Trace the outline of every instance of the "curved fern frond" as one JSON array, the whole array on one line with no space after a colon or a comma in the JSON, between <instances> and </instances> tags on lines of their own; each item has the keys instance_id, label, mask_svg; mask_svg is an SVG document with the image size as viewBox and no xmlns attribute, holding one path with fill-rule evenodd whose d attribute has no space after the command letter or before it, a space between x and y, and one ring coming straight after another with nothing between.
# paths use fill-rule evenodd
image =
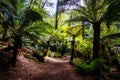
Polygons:
<instances>
[{"instance_id":1,"label":"curved fern frond","mask_svg":"<svg viewBox=\"0 0 120 80\"><path fill-rule=\"evenodd\" d=\"M110 39L120 38L120 33L114 33L116 34L111 34L107 35L102 38L101 39L101 40Z\"/></svg>"}]
</instances>

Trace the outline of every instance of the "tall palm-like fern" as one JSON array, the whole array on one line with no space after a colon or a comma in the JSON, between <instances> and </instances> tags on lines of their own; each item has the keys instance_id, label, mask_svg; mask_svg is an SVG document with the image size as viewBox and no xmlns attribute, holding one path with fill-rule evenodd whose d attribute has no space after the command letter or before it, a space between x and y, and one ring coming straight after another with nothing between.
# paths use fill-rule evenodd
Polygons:
<instances>
[{"instance_id":1,"label":"tall palm-like fern","mask_svg":"<svg viewBox=\"0 0 120 80\"><path fill-rule=\"evenodd\" d=\"M72 50L71 53L70 63L72 63L73 59L75 56L75 40L77 36L81 33L81 31L80 26L82 25L79 25L69 28L67 33L72 36L71 47Z\"/></svg>"},{"instance_id":2,"label":"tall palm-like fern","mask_svg":"<svg viewBox=\"0 0 120 80\"><path fill-rule=\"evenodd\" d=\"M120 17L119 18L120 14L120 9L119 11L120 5L120 1L118 0L84 0L84 2L85 6L81 6L80 8L80 12L81 16L85 18L85 19L93 24L94 35L93 42L93 59L99 58L100 56L99 51L100 53L100 24L104 21L110 21L108 22L118 20Z\"/></svg>"},{"instance_id":3,"label":"tall palm-like fern","mask_svg":"<svg viewBox=\"0 0 120 80\"><path fill-rule=\"evenodd\" d=\"M79 6L74 9L77 10L80 14L80 16L84 18L86 21L90 22L93 26L94 35L93 38L93 59L99 58L100 56L100 27L102 22L107 22L116 21L120 19L120 1L118 0L83 0L83 4L85 5L77 5ZM68 0L69 2L74 0ZM80 20L79 18L78 20ZM66 3L66 0L65 1Z\"/></svg>"},{"instance_id":4,"label":"tall palm-like fern","mask_svg":"<svg viewBox=\"0 0 120 80\"><path fill-rule=\"evenodd\" d=\"M34 41L32 42L37 42L37 39L39 39L39 36L37 36L41 34L39 34L40 32L40 26L44 27L50 25L46 23L43 20L42 15L38 12L34 11L36 10L31 9L31 4L24 8L23 9L23 5L24 5L26 0L22 0L18 1L20 0L13 1L15 0L8 1L4 0L4 2L1 1L0 2L2 4L4 3L5 5L5 6L4 8L1 8L4 6L0 6L0 9L7 10L6 12L2 12L1 10L1 12L4 16L4 13L7 14L6 20L7 18L8 25L3 26L4 28L7 27L6 32L8 29L11 37L12 35L13 41L14 39L13 55L11 61L11 65L15 66L18 52L19 49L22 48L23 40L27 38L28 39ZM41 21L38 23L40 23L38 27L38 24L35 28L35 24L34 27L32 23L36 22L37 21ZM16 10L12 13L11 12L12 11L8 11L10 7L8 7L9 5L14 9ZM6 7L7 2L8 3L7 7ZM34 0L30 0L32 1ZM11 13L11 15L9 14Z\"/></svg>"},{"instance_id":5,"label":"tall palm-like fern","mask_svg":"<svg viewBox=\"0 0 120 80\"><path fill-rule=\"evenodd\" d=\"M34 22L38 20L41 20L42 22L42 16L38 13L32 10L27 10L25 13L25 15L22 22L21 21L21 25L18 27L20 28L18 28L14 30L13 29L14 39L14 45L13 56L11 62L14 66L16 64L16 60L18 51L18 49L22 47L22 38L24 35L25 33L28 37L29 36L30 39L35 40L36 39L35 35L29 33L31 32L28 32L28 34L25 30L26 27L30 25L29 24Z\"/></svg>"}]
</instances>

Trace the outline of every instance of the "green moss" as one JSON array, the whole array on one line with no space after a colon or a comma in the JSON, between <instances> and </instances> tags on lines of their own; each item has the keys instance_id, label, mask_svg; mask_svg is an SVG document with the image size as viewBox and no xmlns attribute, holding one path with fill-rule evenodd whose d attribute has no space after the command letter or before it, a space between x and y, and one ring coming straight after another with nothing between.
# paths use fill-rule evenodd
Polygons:
<instances>
[{"instance_id":1,"label":"green moss","mask_svg":"<svg viewBox=\"0 0 120 80\"><path fill-rule=\"evenodd\" d=\"M78 58L77 58L75 59L74 59L72 63L78 68L83 71L88 72L92 72L101 70L102 64L102 62L103 64L102 59L96 59L90 62L89 64L83 60ZM108 67L105 68L108 69Z\"/></svg>"}]
</instances>

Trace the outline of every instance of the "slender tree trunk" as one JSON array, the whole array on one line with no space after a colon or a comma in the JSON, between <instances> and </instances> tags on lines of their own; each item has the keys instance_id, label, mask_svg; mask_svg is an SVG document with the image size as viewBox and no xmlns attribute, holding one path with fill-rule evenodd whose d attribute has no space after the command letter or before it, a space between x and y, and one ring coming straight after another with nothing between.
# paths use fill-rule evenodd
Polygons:
<instances>
[{"instance_id":1,"label":"slender tree trunk","mask_svg":"<svg viewBox=\"0 0 120 80\"><path fill-rule=\"evenodd\" d=\"M71 44L71 50L72 48L71 53L70 63L72 63L73 59L75 56L75 35L71 35L73 36L72 39L73 37Z\"/></svg>"},{"instance_id":2,"label":"slender tree trunk","mask_svg":"<svg viewBox=\"0 0 120 80\"><path fill-rule=\"evenodd\" d=\"M58 4L59 0L57 0L56 10L55 21L55 29L58 29L58 7L59 5Z\"/></svg>"},{"instance_id":3,"label":"slender tree trunk","mask_svg":"<svg viewBox=\"0 0 120 80\"><path fill-rule=\"evenodd\" d=\"M84 28L84 21L82 21L82 37L84 41L84 33L85 35Z\"/></svg>"},{"instance_id":4,"label":"slender tree trunk","mask_svg":"<svg viewBox=\"0 0 120 80\"><path fill-rule=\"evenodd\" d=\"M29 5L28 10L30 9L32 4L34 1L35 0L31 0Z\"/></svg>"},{"instance_id":5,"label":"slender tree trunk","mask_svg":"<svg viewBox=\"0 0 120 80\"><path fill-rule=\"evenodd\" d=\"M93 25L94 34L93 43L93 59L100 58L100 22L94 22Z\"/></svg>"},{"instance_id":6,"label":"slender tree trunk","mask_svg":"<svg viewBox=\"0 0 120 80\"><path fill-rule=\"evenodd\" d=\"M106 44L104 43L99 44L101 45L101 49L100 47L101 51L101 57L103 57L103 59L108 60L109 60L109 57L107 52L105 48L106 46Z\"/></svg>"},{"instance_id":7,"label":"slender tree trunk","mask_svg":"<svg viewBox=\"0 0 120 80\"><path fill-rule=\"evenodd\" d=\"M55 52L57 51L57 47L56 42L57 44L56 40L52 41L54 42L53 49L54 53Z\"/></svg>"},{"instance_id":8,"label":"slender tree trunk","mask_svg":"<svg viewBox=\"0 0 120 80\"><path fill-rule=\"evenodd\" d=\"M11 60L11 64L12 66L16 66L16 63L18 51L20 45L21 39L21 37L19 36L15 36L14 40L14 44L13 55Z\"/></svg>"},{"instance_id":9,"label":"slender tree trunk","mask_svg":"<svg viewBox=\"0 0 120 80\"><path fill-rule=\"evenodd\" d=\"M108 29L108 33L110 30L110 22L108 22L106 24Z\"/></svg>"},{"instance_id":10,"label":"slender tree trunk","mask_svg":"<svg viewBox=\"0 0 120 80\"><path fill-rule=\"evenodd\" d=\"M61 53L63 57L65 53L66 53L67 47L67 41L65 41L63 45L62 43L62 48Z\"/></svg>"},{"instance_id":11,"label":"slender tree trunk","mask_svg":"<svg viewBox=\"0 0 120 80\"><path fill-rule=\"evenodd\" d=\"M48 56L48 51L50 47L50 41L51 40L47 41L47 48L44 54L42 55L44 56Z\"/></svg>"},{"instance_id":12,"label":"slender tree trunk","mask_svg":"<svg viewBox=\"0 0 120 80\"><path fill-rule=\"evenodd\" d=\"M46 0L43 4L41 8L44 9L45 5L46 4L48 0Z\"/></svg>"}]
</instances>

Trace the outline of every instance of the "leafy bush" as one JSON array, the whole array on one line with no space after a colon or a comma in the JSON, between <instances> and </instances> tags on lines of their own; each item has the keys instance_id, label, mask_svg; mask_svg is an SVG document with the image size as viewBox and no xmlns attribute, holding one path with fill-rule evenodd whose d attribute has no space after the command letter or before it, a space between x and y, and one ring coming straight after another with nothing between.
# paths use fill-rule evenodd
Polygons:
<instances>
[{"instance_id":1,"label":"leafy bush","mask_svg":"<svg viewBox=\"0 0 120 80\"><path fill-rule=\"evenodd\" d=\"M93 70L98 69L102 67L102 59L98 58L100 59L96 59L92 61L91 61L89 65L91 70Z\"/></svg>"},{"instance_id":2,"label":"leafy bush","mask_svg":"<svg viewBox=\"0 0 120 80\"><path fill-rule=\"evenodd\" d=\"M103 70L106 71L110 71L110 67L105 65L104 66Z\"/></svg>"},{"instance_id":3,"label":"leafy bush","mask_svg":"<svg viewBox=\"0 0 120 80\"><path fill-rule=\"evenodd\" d=\"M49 56L54 57L61 57L61 54L58 52L51 52L51 50Z\"/></svg>"},{"instance_id":4,"label":"leafy bush","mask_svg":"<svg viewBox=\"0 0 120 80\"><path fill-rule=\"evenodd\" d=\"M102 66L102 61L103 63L102 59L99 58L92 61L88 64L88 63L83 60L82 60L78 58L76 59L74 59L73 62L74 65L81 70L87 72L89 72L92 73L90 72L94 73L100 71Z\"/></svg>"},{"instance_id":5,"label":"leafy bush","mask_svg":"<svg viewBox=\"0 0 120 80\"><path fill-rule=\"evenodd\" d=\"M80 50L81 53L83 53L84 58L83 56L84 60L91 60L92 56L91 58L92 48L92 41L90 40L82 40L82 38L78 44L77 42L77 50Z\"/></svg>"}]
</instances>

